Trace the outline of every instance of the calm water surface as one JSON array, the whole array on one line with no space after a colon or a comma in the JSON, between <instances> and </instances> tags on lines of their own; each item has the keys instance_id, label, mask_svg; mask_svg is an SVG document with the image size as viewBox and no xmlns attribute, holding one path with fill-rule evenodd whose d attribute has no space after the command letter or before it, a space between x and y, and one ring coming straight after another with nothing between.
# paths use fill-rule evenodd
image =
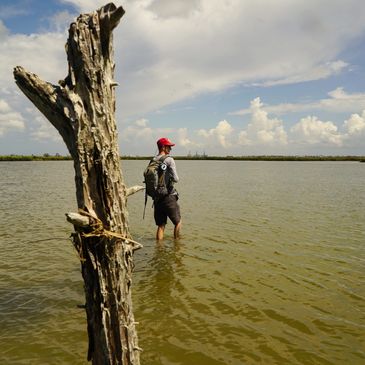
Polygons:
<instances>
[{"instance_id":1,"label":"calm water surface","mask_svg":"<svg viewBox=\"0 0 365 365\"><path fill-rule=\"evenodd\" d=\"M178 186L183 217L183 237L175 243L172 237L172 225L168 224L165 242L156 244L151 202L147 206L146 219L142 220L144 200L143 192L132 196L129 201L130 223L134 238L144 244L144 248L136 253L133 287L134 311L138 325L140 346L144 349L141 364L156 365L327 364L365 364L365 164L346 162L265 162L177 161L181 181ZM83 285L77 256L69 239L72 228L66 221L63 213L76 210L72 162L0 162L0 364L86 364L87 341L84 311L76 306L84 303ZM124 176L128 185L139 184L146 161L122 161Z\"/></svg>"}]
</instances>

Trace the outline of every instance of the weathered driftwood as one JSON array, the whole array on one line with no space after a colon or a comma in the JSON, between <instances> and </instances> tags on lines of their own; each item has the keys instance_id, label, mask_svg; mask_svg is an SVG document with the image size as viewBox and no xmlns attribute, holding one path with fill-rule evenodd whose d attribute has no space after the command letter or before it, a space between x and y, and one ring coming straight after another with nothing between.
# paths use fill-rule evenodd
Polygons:
<instances>
[{"instance_id":1,"label":"weathered driftwood","mask_svg":"<svg viewBox=\"0 0 365 365\"><path fill-rule=\"evenodd\" d=\"M131 298L131 275L133 267L132 254L140 245L130 238L126 205L126 196L136 188L129 190L125 187L120 167L115 118L114 68L112 38L112 32L119 22L124 13L124 8L109 4L92 13L80 15L70 27L66 47L69 69L67 77L56 85L43 81L37 76L19 67L14 68L14 76L17 84L24 93L49 120L60 133L74 161L77 202L81 217L72 215L67 218L74 224L75 232L73 236L74 245L80 256L82 273L85 285L87 323L89 339L88 359L95 365L118 364L139 364L139 351Z\"/></svg>"},{"instance_id":2,"label":"weathered driftwood","mask_svg":"<svg viewBox=\"0 0 365 365\"><path fill-rule=\"evenodd\" d=\"M68 212L70 213L66 213L67 220L75 226L78 227L86 228L91 226L90 218L88 216L82 215L78 213Z\"/></svg>"},{"instance_id":3,"label":"weathered driftwood","mask_svg":"<svg viewBox=\"0 0 365 365\"><path fill-rule=\"evenodd\" d=\"M126 195L127 197L131 195L136 193L137 192L142 190L146 188L145 187L136 185L137 186L130 187L126 189Z\"/></svg>"}]
</instances>

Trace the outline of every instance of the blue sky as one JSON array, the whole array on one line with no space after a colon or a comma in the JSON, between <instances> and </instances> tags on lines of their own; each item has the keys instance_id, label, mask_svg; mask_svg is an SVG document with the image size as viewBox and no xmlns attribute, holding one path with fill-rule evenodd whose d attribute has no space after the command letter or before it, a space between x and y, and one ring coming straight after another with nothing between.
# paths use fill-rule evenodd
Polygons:
<instances>
[{"instance_id":1,"label":"blue sky","mask_svg":"<svg viewBox=\"0 0 365 365\"><path fill-rule=\"evenodd\" d=\"M174 154L201 153L212 155L292 154L301 155L365 155L365 2L361 0L127 0L113 2L127 11L114 33L117 91L117 118L121 154L150 155L154 153L156 140L164 135L176 143ZM64 143L51 125L17 88L12 77L13 66L20 65L47 81L55 83L67 75L67 63L64 49L68 26L78 14L93 11L106 3L98 0L1 0L0 8L0 154L20 154L67 153Z\"/></svg>"}]
</instances>

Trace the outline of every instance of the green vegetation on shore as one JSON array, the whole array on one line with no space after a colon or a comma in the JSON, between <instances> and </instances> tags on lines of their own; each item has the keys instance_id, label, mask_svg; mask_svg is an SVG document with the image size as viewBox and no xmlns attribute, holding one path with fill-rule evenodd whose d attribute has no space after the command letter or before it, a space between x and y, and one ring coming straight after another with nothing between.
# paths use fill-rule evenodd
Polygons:
<instances>
[{"instance_id":1,"label":"green vegetation on shore","mask_svg":"<svg viewBox=\"0 0 365 365\"><path fill-rule=\"evenodd\" d=\"M202 156L173 156L175 160L217 160L240 161L356 161L365 162L365 156L298 156L276 155L263 155L241 156L212 156L204 155ZM126 160L147 160L151 158L151 156L122 156L121 159Z\"/></svg>"},{"instance_id":2,"label":"green vegetation on shore","mask_svg":"<svg viewBox=\"0 0 365 365\"><path fill-rule=\"evenodd\" d=\"M203 154L204 155L174 156L175 160L218 160L241 161L354 161L365 162L365 156L296 156L274 155L241 156L210 156ZM71 156L51 155L46 153L42 155L6 155L0 156L0 161L57 161L72 160ZM149 160L152 156L121 156L121 160Z\"/></svg>"},{"instance_id":3,"label":"green vegetation on shore","mask_svg":"<svg viewBox=\"0 0 365 365\"><path fill-rule=\"evenodd\" d=\"M1 155L0 157L0 161L55 161L68 160L72 160L71 156L62 156L58 154L54 155L47 154L41 155L18 155L13 154L9 155Z\"/></svg>"}]
</instances>

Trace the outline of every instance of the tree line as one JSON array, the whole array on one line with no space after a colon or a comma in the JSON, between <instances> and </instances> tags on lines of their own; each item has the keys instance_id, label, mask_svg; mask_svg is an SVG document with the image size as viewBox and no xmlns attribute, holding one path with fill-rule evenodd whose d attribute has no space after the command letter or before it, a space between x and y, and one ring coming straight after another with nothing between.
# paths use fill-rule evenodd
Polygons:
<instances>
[{"instance_id":1,"label":"tree line","mask_svg":"<svg viewBox=\"0 0 365 365\"><path fill-rule=\"evenodd\" d=\"M327 155L259 155L233 156L209 156L205 154L203 155L174 156L174 159L179 160L217 160L240 161L354 161L365 162L365 156L349 155L338 155L333 156ZM59 154L51 155L46 153L42 155L17 155L13 154L9 155L0 155L0 161L59 161L72 160L70 155L63 156ZM152 156L136 156L126 155L121 157L122 160L150 160Z\"/></svg>"}]
</instances>

